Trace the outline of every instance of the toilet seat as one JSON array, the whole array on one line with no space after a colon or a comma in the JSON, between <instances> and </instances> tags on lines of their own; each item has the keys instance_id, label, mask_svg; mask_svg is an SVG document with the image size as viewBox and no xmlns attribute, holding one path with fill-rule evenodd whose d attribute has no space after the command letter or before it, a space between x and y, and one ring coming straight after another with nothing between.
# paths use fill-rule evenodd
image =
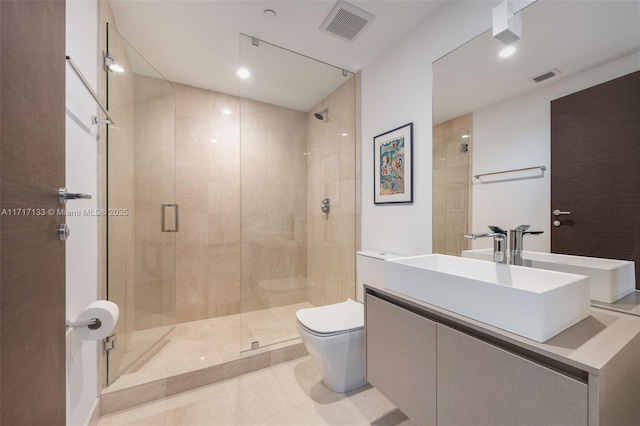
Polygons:
<instances>
[{"instance_id":1,"label":"toilet seat","mask_svg":"<svg viewBox=\"0 0 640 426\"><path fill-rule=\"evenodd\" d=\"M350 332L364 328L364 309L362 304L349 299L345 300L347 301L329 305L298 310L296 316L298 324L311 334L321 337L326 337Z\"/></svg>"}]
</instances>

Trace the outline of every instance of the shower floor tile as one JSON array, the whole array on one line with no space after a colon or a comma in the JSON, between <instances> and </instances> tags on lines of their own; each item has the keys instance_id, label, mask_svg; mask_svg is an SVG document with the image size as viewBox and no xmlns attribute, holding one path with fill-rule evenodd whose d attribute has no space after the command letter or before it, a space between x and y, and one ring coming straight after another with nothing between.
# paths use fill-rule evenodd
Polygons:
<instances>
[{"instance_id":1,"label":"shower floor tile","mask_svg":"<svg viewBox=\"0 0 640 426\"><path fill-rule=\"evenodd\" d=\"M263 369L215 384L101 417L97 426L126 425L182 425L186 426L207 425L393 425L412 426L410 420L380 393L368 384L349 393L335 393L324 387L318 370L309 356Z\"/></svg>"},{"instance_id":2,"label":"shower floor tile","mask_svg":"<svg viewBox=\"0 0 640 426\"><path fill-rule=\"evenodd\" d=\"M314 306L306 302L256 311L178 324L159 344L160 349L148 361L118 378L106 391L111 392L220 364L240 358L244 354L256 353L250 350L252 342L258 341L261 348L284 341L299 338L296 326L295 311ZM143 330L132 337L131 346L146 340L153 336L154 330Z\"/></svg>"}]
</instances>

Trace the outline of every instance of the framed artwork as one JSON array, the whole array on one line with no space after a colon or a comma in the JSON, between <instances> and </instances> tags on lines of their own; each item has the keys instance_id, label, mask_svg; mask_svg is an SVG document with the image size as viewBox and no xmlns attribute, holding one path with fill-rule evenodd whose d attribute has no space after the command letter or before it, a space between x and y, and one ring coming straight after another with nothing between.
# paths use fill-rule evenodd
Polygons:
<instances>
[{"instance_id":1,"label":"framed artwork","mask_svg":"<svg viewBox=\"0 0 640 426\"><path fill-rule=\"evenodd\" d=\"M413 203L412 170L412 153L413 123L409 123L403 126L374 137L374 204L397 203Z\"/></svg>"}]
</instances>

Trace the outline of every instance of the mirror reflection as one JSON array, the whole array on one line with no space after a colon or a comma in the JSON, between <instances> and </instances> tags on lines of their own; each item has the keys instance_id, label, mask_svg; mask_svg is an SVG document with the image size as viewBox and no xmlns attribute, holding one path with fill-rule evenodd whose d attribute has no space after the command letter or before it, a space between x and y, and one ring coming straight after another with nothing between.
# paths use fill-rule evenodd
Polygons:
<instances>
[{"instance_id":1,"label":"mirror reflection","mask_svg":"<svg viewBox=\"0 0 640 426\"><path fill-rule=\"evenodd\" d=\"M463 234L474 232L489 232L488 225L495 225L507 230L526 224L544 233L525 237L524 250L635 260L640 253L635 234L637 216L639 195L625 185L640 187L635 177L640 162L638 120L640 108L640 3L603 1L585 2L537 2L518 12L522 18L522 39L512 45L517 50L509 58L498 55L505 46L489 30L434 63L433 112L433 182L434 252L459 255L461 250L491 248L492 238L465 240ZM585 227L587 223L598 228L594 232ZM621 246L626 246L624 256L618 252ZM553 215L554 210L570 214ZM563 239L569 242L556 247Z\"/></svg>"}]
</instances>

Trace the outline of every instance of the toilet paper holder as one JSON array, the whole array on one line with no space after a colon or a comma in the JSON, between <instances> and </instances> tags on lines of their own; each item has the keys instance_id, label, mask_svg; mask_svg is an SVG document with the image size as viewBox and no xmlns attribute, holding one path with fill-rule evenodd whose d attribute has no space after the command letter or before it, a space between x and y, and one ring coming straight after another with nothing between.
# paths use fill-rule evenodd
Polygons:
<instances>
[{"instance_id":1,"label":"toilet paper holder","mask_svg":"<svg viewBox=\"0 0 640 426\"><path fill-rule=\"evenodd\" d=\"M72 322L68 320L66 322L66 328L83 327L87 327L92 330L94 330L98 329L102 326L102 322L97 318L93 318L91 319Z\"/></svg>"}]
</instances>

